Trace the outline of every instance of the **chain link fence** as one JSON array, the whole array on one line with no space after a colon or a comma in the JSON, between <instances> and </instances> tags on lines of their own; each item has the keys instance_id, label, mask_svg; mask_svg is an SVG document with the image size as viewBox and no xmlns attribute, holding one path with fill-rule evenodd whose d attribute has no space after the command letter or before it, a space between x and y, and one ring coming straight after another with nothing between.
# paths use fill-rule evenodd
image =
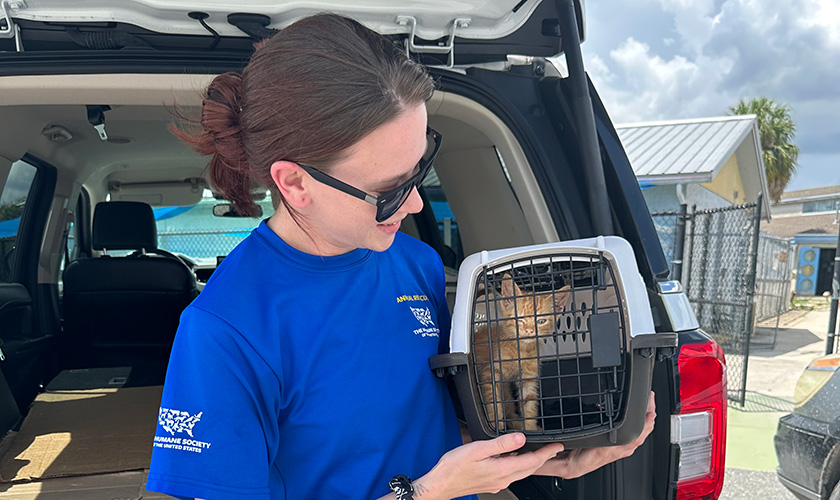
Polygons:
<instances>
[{"instance_id":1,"label":"chain link fence","mask_svg":"<svg viewBox=\"0 0 840 500\"><path fill-rule=\"evenodd\" d=\"M771 318L785 312L789 303L790 269L790 240L774 237L759 231L761 198L758 202L709 210L697 210L695 206L688 214L684 204L679 212L663 212L651 214L665 254L671 266L672 279L681 280L702 329L711 335L721 346L726 354L729 397L743 405L745 398L747 368L751 344L755 346L754 330L756 322ZM776 343L774 331L772 343Z\"/></svg>"},{"instance_id":2,"label":"chain link fence","mask_svg":"<svg viewBox=\"0 0 840 500\"><path fill-rule=\"evenodd\" d=\"M180 253L195 258L214 258L228 255L236 245L251 233L252 228L239 229L192 231L170 231L158 233L158 247L173 253Z\"/></svg>"},{"instance_id":3,"label":"chain link fence","mask_svg":"<svg viewBox=\"0 0 840 500\"><path fill-rule=\"evenodd\" d=\"M779 321L781 314L787 311L791 301L791 283L793 259L794 253L792 239L777 237L764 232L760 232L757 262L755 301L755 319L756 323L775 319L775 325L772 331L759 336L758 332L754 333L752 341L753 346L774 348L777 338Z\"/></svg>"},{"instance_id":4,"label":"chain link fence","mask_svg":"<svg viewBox=\"0 0 840 500\"><path fill-rule=\"evenodd\" d=\"M757 243L757 204L749 204L713 210L692 211L692 218L686 286L686 291L701 327L719 343L725 352L727 361L727 375L730 398L744 404L746 377L751 335L753 327L752 319L756 262L755 255L751 250Z\"/></svg>"}]
</instances>

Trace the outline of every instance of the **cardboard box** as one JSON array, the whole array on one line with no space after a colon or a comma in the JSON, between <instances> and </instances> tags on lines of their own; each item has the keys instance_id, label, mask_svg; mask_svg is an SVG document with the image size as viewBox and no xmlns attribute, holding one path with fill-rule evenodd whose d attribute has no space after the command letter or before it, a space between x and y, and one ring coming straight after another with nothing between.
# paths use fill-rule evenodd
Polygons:
<instances>
[{"instance_id":1,"label":"cardboard box","mask_svg":"<svg viewBox=\"0 0 840 500\"><path fill-rule=\"evenodd\" d=\"M19 431L6 437L0 449L7 449L0 460L0 483L26 481L67 476L76 476L148 469L162 390L161 386L129 388L109 388L82 390L62 390L43 393L37 397Z\"/></svg>"}]
</instances>

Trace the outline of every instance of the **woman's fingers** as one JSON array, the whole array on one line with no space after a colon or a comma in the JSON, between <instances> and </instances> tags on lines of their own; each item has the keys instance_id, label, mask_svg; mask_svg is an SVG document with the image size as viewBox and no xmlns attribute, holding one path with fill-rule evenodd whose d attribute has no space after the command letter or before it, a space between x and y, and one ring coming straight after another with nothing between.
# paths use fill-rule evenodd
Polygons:
<instances>
[{"instance_id":1,"label":"woman's fingers","mask_svg":"<svg viewBox=\"0 0 840 500\"><path fill-rule=\"evenodd\" d=\"M510 433L490 440L476 441L472 443L472 448L474 452L484 456L484 458L494 457L515 451L522 447L526 441L524 434L520 433Z\"/></svg>"},{"instance_id":2,"label":"woman's fingers","mask_svg":"<svg viewBox=\"0 0 840 500\"><path fill-rule=\"evenodd\" d=\"M556 476L569 479L581 476L619 459L631 456L639 446L641 446L653 430L656 415L654 395L651 391L648 402L648 407L645 419L645 424L641 433L633 442L625 445L573 450L567 456L550 460L537 470L534 474Z\"/></svg>"},{"instance_id":3,"label":"woman's fingers","mask_svg":"<svg viewBox=\"0 0 840 500\"><path fill-rule=\"evenodd\" d=\"M565 449L562 443L547 444L532 452L517 452L527 442L523 433L511 433L489 440L472 442L459 447L446 454L424 480L437 491L444 491L456 496L474 493L494 493L505 488L512 482L534 474L574 478L595 470L606 464L631 455L645 440L652 431L656 414L654 396L651 392L644 427L638 438L628 445L575 450L560 458L555 456Z\"/></svg>"},{"instance_id":4,"label":"woman's fingers","mask_svg":"<svg viewBox=\"0 0 840 500\"><path fill-rule=\"evenodd\" d=\"M532 452L524 452L502 456L488 457L487 460L493 461L492 465L493 469L492 475L500 479L502 483L500 489L504 489L511 483L529 476L533 474L564 449L562 443L554 443L542 447Z\"/></svg>"},{"instance_id":5,"label":"woman's fingers","mask_svg":"<svg viewBox=\"0 0 840 500\"><path fill-rule=\"evenodd\" d=\"M563 449L561 442L544 446L533 452L524 452L514 453L525 444L525 436L521 433L510 433L491 440L473 442L455 449L446 454L431 473L435 478L455 489L444 488L448 491L458 492L457 496L472 493L494 493L505 488L512 482L526 477L532 474Z\"/></svg>"}]
</instances>

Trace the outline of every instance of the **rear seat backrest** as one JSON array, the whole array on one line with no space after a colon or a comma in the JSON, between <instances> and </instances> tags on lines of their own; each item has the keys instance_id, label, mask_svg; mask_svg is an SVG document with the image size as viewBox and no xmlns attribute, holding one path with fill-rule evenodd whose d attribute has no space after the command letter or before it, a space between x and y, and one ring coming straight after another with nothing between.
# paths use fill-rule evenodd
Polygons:
<instances>
[{"instance_id":1,"label":"rear seat backrest","mask_svg":"<svg viewBox=\"0 0 840 500\"><path fill-rule=\"evenodd\" d=\"M64 319L63 342L69 356L68 367L151 366L165 369L181 312L198 293L194 273L180 260L167 256L147 255L157 249L157 235L153 213L149 204L134 202L104 202L97 205L93 219L92 246L98 250L138 250L139 254L123 257L108 256L84 258L71 262L64 271L63 315Z\"/></svg>"}]
</instances>

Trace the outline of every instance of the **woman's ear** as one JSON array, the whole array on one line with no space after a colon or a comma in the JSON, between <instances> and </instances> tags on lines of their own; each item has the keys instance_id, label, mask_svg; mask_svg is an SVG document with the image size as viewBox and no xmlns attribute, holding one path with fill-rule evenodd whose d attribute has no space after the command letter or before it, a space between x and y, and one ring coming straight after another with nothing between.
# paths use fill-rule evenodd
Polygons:
<instances>
[{"instance_id":1,"label":"woman's ear","mask_svg":"<svg viewBox=\"0 0 840 500\"><path fill-rule=\"evenodd\" d=\"M307 176L305 172L296 163L287 161L277 161L272 164L270 170L272 179L279 192L286 201L296 208L304 208L310 203L311 199L310 193L308 189Z\"/></svg>"}]
</instances>

